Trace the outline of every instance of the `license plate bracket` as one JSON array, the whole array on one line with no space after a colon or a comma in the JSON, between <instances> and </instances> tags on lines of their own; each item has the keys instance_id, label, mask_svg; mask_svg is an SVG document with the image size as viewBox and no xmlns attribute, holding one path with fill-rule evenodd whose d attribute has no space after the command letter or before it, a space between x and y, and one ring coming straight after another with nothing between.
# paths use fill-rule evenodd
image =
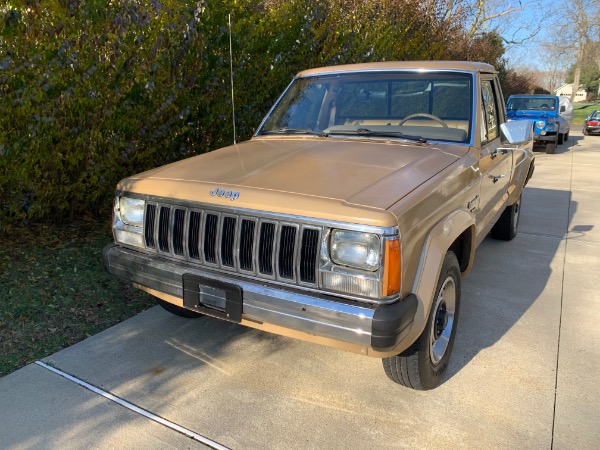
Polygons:
<instances>
[{"instance_id":1,"label":"license plate bracket","mask_svg":"<svg viewBox=\"0 0 600 450\"><path fill-rule=\"evenodd\" d=\"M243 306L242 289L236 285L196 275L183 274L183 299L184 307L202 313L237 323L241 322Z\"/></svg>"}]
</instances>

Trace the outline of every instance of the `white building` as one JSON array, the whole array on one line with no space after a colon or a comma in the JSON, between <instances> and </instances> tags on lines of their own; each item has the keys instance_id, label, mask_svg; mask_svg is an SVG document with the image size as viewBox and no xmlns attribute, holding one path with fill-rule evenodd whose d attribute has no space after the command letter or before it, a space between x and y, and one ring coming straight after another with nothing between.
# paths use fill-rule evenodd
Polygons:
<instances>
[{"instance_id":1,"label":"white building","mask_svg":"<svg viewBox=\"0 0 600 450\"><path fill-rule=\"evenodd\" d=\"M560 96L564 96L570 98L572 93L573 87L573 83L568 83L570 84L565 84L560 87L556 90L555 95ZM575 97L574 102L580 102L587 101L588 95L585 89L579 89Z\"/></svg>"}]
</instances>

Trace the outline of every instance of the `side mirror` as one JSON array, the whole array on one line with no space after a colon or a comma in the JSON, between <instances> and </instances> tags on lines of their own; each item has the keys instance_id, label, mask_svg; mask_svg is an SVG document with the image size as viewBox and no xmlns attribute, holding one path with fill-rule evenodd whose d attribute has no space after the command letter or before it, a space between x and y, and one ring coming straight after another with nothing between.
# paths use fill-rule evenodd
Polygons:
<instances>
[{"instance_id":1,"label":"side mirror","mask_svg":"<svg viewBox=\"0 0 600 450\"><path fill-rule=\"evenodd\" d=\"M531 142L533 139L533 123L529 120L518 120L504 123L503 122L500 126L502 144L519 144Z\"/></svg>"},{"instance_id":2,"label":"side mirror","mask_svg":"<svg viewBox=\"0 0 600 450\"><path fill-rule=\"evenodd\" d=\"M562 113L566 111L566 107L564 105L560 107L560 111L558 112Z\"/></svg>"}]
</instances>

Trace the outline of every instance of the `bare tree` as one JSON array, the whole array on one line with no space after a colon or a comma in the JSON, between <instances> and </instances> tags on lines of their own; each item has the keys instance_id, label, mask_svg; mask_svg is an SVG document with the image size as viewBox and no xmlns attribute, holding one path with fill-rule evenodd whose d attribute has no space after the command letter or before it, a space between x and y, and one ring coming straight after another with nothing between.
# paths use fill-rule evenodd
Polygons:
<instances>
[{"instance_id":1,"label":"bare tree","mask_svg":"<svg viewBox=\"0 0 600 450\"><path fill-rule=\"evenodd\" d=\"M586 50L594 38L598 36L600 21L599 10L600 12L600 0L564 0L564 13L567 20L560 29L560 35L566 47L570 47L576 54L573 88L570 101L574 101L580 84L581 70L585 60Z\"/></svg>"},{"instance_id":2,"label":"bare tree","mask_svg":"<svg viewBox=\"0 0 600 450\"><path fill-rule=\"evenodd\" d=\"M545 42L540 45L541 52L544 57L542 58L544 75L544 84L552 94L559 88L561 84L565 82L566 73L568 69L575 61L572 47L567 42L560 38L557 38L555 34L550 40Z\"/></svg>"},{"instance_id":3,"label":"bare tree","mask_svg":"<svg viewBox=\"0 0 600 450\"><path fill-rule=\"evenodd\" d=\"M465 24L469 38L495 30L502 38L505 44L520 44L527 40L534 38L542 29L541 18L536 19L537 15L527 16L523 13L527 10L544 11L545 16L552 12L548 3L542 0L441 0L437 2L442 9L442 16L447 20L458 18Z\"/></svg>"}]
</instances>

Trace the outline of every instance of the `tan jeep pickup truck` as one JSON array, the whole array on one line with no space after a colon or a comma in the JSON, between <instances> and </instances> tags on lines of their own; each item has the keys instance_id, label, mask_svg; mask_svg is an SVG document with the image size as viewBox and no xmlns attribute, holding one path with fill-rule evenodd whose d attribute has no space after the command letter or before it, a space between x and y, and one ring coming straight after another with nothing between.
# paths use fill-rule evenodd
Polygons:
<instances>
[{"instance_id":1,"label":"tan jeep pickup truck","mask_svg":"<svg viewBox=\"0 0 600 450\"><path fill-rule=\"evenodd\" d=\"M390 62L328 67L304 71L296 76L249 141L181 161L124 179L118 184L114 208L113 230L115 242L103 250L105 269L157 297L159 304L172 313L186 317L207 315L262 330L383 359L384 371L393 381L415 389L431 389L440 383L447 367L456 332L461 294L461 279L472 266L476 246L488 235L508 241L516 235L523 188L534 170L531 121L505 122L504 102L494 67L477 62L414 62Z\"/></svg>"}]
</instances>

